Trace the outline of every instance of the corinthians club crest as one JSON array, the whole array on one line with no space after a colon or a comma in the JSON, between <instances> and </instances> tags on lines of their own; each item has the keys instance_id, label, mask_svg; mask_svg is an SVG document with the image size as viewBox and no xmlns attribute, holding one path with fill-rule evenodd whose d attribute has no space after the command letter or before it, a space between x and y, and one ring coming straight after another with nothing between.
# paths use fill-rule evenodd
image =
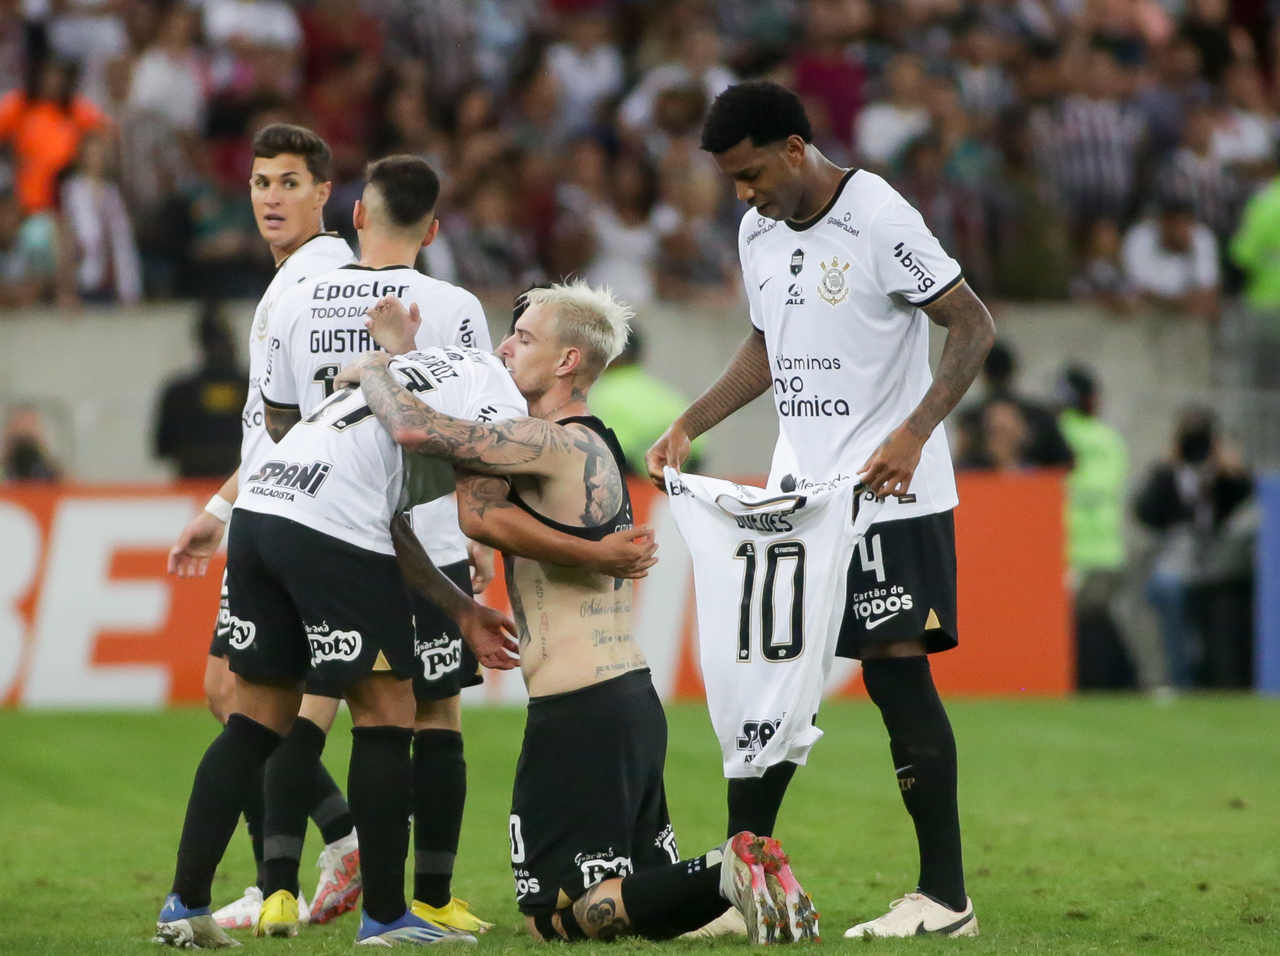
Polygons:
<instances>
[{"instance_id":1,"label":"corinthians club crest","mask_svg":"<svg viewBox=\"0 0 1280 956\"><path fill-rule=\"evenodd\" d=\"M820 262L821 275L818 286L818 291L821 298L833 306L843 302L848 294L848 286L845 274L852 264L848 261L842 265L838 257L834 257L829 265L825 262Z\"/></svg>"}]
</instances>

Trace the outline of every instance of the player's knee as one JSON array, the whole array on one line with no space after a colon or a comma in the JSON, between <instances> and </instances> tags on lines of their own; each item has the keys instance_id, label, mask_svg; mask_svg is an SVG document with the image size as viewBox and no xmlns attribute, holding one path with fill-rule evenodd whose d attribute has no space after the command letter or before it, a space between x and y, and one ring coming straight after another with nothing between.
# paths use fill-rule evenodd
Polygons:
<instances>
[{"instance_id":1,"label":"player's knee","mask_svg":"<svg viewBox=\"0 0 1280 956\"><path fill-rule=\"evenodd\" d=\"M339 703L339 699L309 694L304 694L298 716L307 719L327 734L331 728L336 717Z\"/></svg>"},{"instance_id":2,"label":"player's knee","mask_svg":"<svg viewBox=\"0 0 1280 956\"><path fill-rule=\"evenodd\" d=\"M359 680L349 688L346 697L354 726L392 726L410 728L414 725L415 704L410 681L393 678L389 676L377 675Z\"/></svg>"},{"instance_id":3,"label":"player's knee","mask_svg":"<svg viewBox=\"0 0 1280 956\"><path fill-rule=\"evenodd\" d=\"M225 724L232 708L234 683L225 659L211 656L207 660L203 684L207 706L211 713L220 723Z\"/></svg>"},{"instance_id":4,"label":"player's knee","mask_svg":"<svg viewBox=\"0 0 1280 956\"><path fill-rule=\"evenodd\" d=\"M443 730L461 733L461 714L460 695L456 695L440 700L421 700L416 703L415 730Z\"/></svg>"}]
</instances>

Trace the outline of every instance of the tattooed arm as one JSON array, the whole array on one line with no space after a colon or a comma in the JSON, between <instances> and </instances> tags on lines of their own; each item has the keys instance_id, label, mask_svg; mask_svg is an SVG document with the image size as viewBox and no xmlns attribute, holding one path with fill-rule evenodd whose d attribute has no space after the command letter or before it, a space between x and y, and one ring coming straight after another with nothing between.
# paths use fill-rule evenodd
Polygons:
<instances>
[{"instance_id":1,"label":"tattooed arm","mask_svg":"<svg viewBox=\"0 0 1280 956\"><path fill-rule=\"evenodd\" d=\"M335 384L359 383L369 407L398 444L410 451L442 458L473 471L489 474L523 474L547 476L563 470L569 459L592 458L596 442L583 439L579 432L536 418L513 418L490 424L460 419L440 413L416 398L386 369L391 357L384 352L368 353L342 371Z\"/></svg>"},{"instance_id":2,"label":"tattooed arm","mask_svg":"<svg viewBox=\"0 0 1280 956\"><path fill-rule=\"evenodd\" d=\"M656 544L650 527L642 527L615 532L597 543L558 531L538 521L508 499L510 487L505 478L462 472L456 474L456 486L460 527L466 536L505 552L555 564L582 567L615 577L636 578L644 576L655 561Z\"/></svg>"},{"instance_id":3,"label":"tattooed arm","mask_svg":"<svg viewBox=\"0 0 1280 956\"><path fill-rule=\"evenodd\" d=\"M295 406L282 406L274 405L264 399L264 417L265 427L273 442L278 443L301 418L300 410Z\"/></svg>"},{"instance_id":4,"label":"tattooed arm","mask_svg":"<svg viewBox=\"0 0 1280 956\"><path fill-rule=\"evenodd\" d=\"M906 494L926 440L962 398L978 373L995 337L994 322L985 306L965 283L961 283L923 310L932 321L948 330L945 345L931 386L907 420L891 434L858 472L866 485L878 495Z\"/></svg>"}]
</instances>

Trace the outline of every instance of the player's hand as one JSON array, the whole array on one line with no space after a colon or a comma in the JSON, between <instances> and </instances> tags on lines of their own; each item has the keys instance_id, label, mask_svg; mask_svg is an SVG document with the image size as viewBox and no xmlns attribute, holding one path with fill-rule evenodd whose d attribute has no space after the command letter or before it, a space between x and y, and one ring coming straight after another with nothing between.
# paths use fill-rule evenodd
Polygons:
<instances>
[{"instance_id":1,"label":"player's hand","mask_svg":"<svg viewBox=\"0 0 1280 956\"><path fill-rule=\"evenodd\" d=\"M384 296L368 310L365 326L376 343L390 354L397 355L414 350L418 331L422 321L419 307L415 302L407 309L399 299L393 296Z\"/></svg>"},{"instance_id":2,"label":"player's hand","mask_svg":"<svg viewBox=\"0 0 1280 956\"><path fill-rule=\"evenodd\" d=\"M210 559L217 549L226 530L226 524L210 513L202 510L193 517L183 529L178 540L168 554L167 571L179 577L203 576L206 572Z\"/></svg>"},{"instance_id":3,"label":"player's hand","mask_svg":"<svg viewBox=\"0 0 1280 956\"><path fill-rule=\"evenodd\" d=\"M691 440L678 418L650 448L645 457L646 467L650 478L659 490L666 491L663 469L666 464L678 469L689 456L691 448Z\"/></svg>"},{"instance_id":4,"label":"player's hand","mask_svg":"<svg viewBox=\"0 0 1280 956\"><path fill-rule=\"evenodd\" d=\"M346 387L359 386L365 372L370 369L380 368L385 369L393 356L385 351L376 351L366 353L341 370L334 380L334 390Z\"/></svg>"},{"instance_id":5,"label":"player's hand","mask_svg":"<svg viewBox=\"0 0 1280 956\"><path fill-rule=\"evenodd\" d=\"M462 615L457 622L464 638L478 661L487 668L501 670L513 669L519 662L519 647L514 637L517 633L514 621L506 615L473 601L469 612Z\"/></svg>"},{"instance_id":6,"label":"player's hand","mask_svg":"<svg viewBox=\"0 0 1280 956\"><path fill-rule=\"evenodd\" d=\"M471 573L472 593L477 595L483 593L492 581L495 574L495 549L477 541L468 540L467 547Z\"/></svg>"},{"instance_id":7,"label":"player's hand","mask_svg":"<svg viewBox=\"0 0 1280 956\"><path fill-rule=\"evenodd\" d=\"M609 534L594 546L599 556L591 563L592 570L617 578L641 578L647 576L647 570L657 562L656 553L657 545L651 526L639 526Z\"/></svg>"},{"instance_id":8,"label":"player's hand","mask_svg":"<svg viewBox=\"0 0 1280 956\"><path fill-rule=\"evenodd\" d=\"M871 457L858 471L859 479L878 497L907 494L926 439L921 437L904 424L891 433Z\"/></svg>"}]
</instances>

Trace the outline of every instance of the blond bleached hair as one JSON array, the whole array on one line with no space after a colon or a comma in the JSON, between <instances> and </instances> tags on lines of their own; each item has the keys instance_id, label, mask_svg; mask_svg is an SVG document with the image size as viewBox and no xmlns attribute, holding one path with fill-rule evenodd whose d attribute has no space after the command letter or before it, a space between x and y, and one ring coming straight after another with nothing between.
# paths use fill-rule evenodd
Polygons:
<instances>
[{"instance_id":1,"label":"blond bleached hair","mask_svg":"<svg viewBox=\"0 0 1280 956\"><path fill-rule=\"evenodd\" d=\"M557 334L563 343L576 346L582 350L587 372L593 377L597 376L623 351L629 335L634 312L630 306L615 297L608 286L594 287L582 279L573 279L545 288L533 288L522 296L529 307L546 306L555 310Z\"/></svg>"}]
</instances>

